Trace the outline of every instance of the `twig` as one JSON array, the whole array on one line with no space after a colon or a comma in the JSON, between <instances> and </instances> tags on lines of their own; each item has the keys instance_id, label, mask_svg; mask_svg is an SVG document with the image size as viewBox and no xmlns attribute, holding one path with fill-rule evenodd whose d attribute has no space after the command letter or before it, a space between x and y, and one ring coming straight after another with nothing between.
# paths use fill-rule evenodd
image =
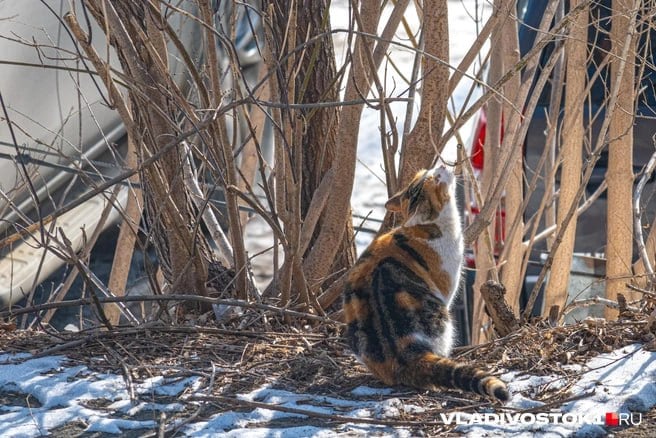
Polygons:
<instances>
[{"instance_id":1,"label":"twig","mask_svg":"<svg viewBox=\"0 0 656 438\"><path fill-rule=\"evenodd\" d=\"M182 133L169 142L159 150L141 162L139 166L133 169L130 169L98 185L95 189L85 193L71 202L63 206L41 220L24 227L20 231L0 240L0 249L25 237L33 232L42 228L41 223L46 224L84 203L98 194L123 181L129 178L161 159L168 152L178 146L180 142L198 133L212 123L212 117L208 117L191 129ZM227 112L243 102L232 102L216 110L219 113Z\"/></svg>"},{"instance_id":2,"label":"twig","mask_svg":"<svg viewBox=\"0 0 656 438\"><path fill-rule=\"evenodd\" d=\"M633 209L634 219L635 239L641 259L648 276L650 284L654 282L654 274L653 267L645 246L643 235L641 219L640 198L641 200L642 193L656 166L656 150L652 155L635 189L633 197Z\"/></svg>"},{"instance_id":3,"label":"twig","mask_svg":"<svg viewBox=\"0 0 656 438\"><path fill-rule=\"evenodd\" d=\"M102 231L110 213L116 201L122 186L116 185L112 193L104 207L99 220L89 240L85 242L85 246L82 250L81 254L76 256L80 259L88 262L91 250L95 245ZM51 301L61 301L66 295L78 275L79 270L75 266L73 270L66 279L63 285L51 299ZM44 316L41 322L48 325L55 312L54 308Z\"/></svg>"},{"instance_id":4,"label":"twig","mask_svg":"<svg viewBox=\"0 0 656 438\"><path fill-rule=\"evenodd\" d=\"M166 427L165 420L160 417L160 423L157 432L152 432L141 436L141 438L152 438L156 437L158 438L162 438L169 434L169 436L176 436L176 432L180 430L184 426L190 423L198 418L204 408L200 407L194 411L194 413L178 422L176 422Z\"/></svg>"},{"instance_id":5,"label":"twig","mask_svg":"<svg viewBox=\"0 0 656 438\"><path fill-rule=\"evenodd\" d=\"M577 216L581 216L604 192L607 188L607 181L604 179L594 192L588 196L586 198L578 207L575 213ZM557 225L554 224L544 228L541 232L536 234L530 239L522 242L526 249L530 247L535 243L539 242L551 236L557 230ZM554 175L553 171L551 175Z\"/></svg>"},{"instance_id":6,"label":"twig","mask_svg":"<svg viewBox=\"0 0 656 438\"><path fill-rule=\"evenodd\" d=\"M468 177L467 181L471 184L475 201L479 208L483 205L483 199L478 181L475 175L470 159L464 156L463 146L458 143L458 159L462 164L467 173ZM482 232L483 236L482 241L485 246L484 252L482 252L482 256L487 258L486 263L489 268L489 275L491 275L491 279L498 282L499 280L499 273L494 258L494 250L493 243L489 227L485 227ZM463 159L459 158L462 156Z\"/></svg>"},{"instance_id":7,"label":"twig","mask_svg":"<svg viewBox=\"0 0 656 438\"><path fill-rule=\"evenodd\" d=\"M445 426L445 423L438 421L418 421L396 420L385 420L370 418L353 417L341 415L328 414L304 409L289 407L273 404L222 396L192 396L188 400L213 403L221 403L252 408L256 408L291 413L302 415L312 418L320 418L336 422L347 423L370 424L397 427L407 427L418 426L422 427L431 426ZM437 411L432 411L431 414L445 413L456 410L462 410L468 407L459 407L452 409L448 409ZM489 403L477 404L471 407L479 407Z\"/></svg>"},{"instance_id":8,"label":"twig","mask_svg":"<svg viewBox=\"0 0 656 438\"><path fill-rule=\"evenodd\" d=\"M483 348L491 346L493 344L501 344L515 339L519 336L521 336L519 332L515 332L510 335L504 338L500 338L480 344L457 347L453 348L453 357L463 357Z\"/></svg>"},{"instance_id":9,"label":"twig","mask_svg":"<svg viewBox=\"0 0 656 438\"><path fill-rule=\"evenodd\" d=\"M99 298L94 287L94 282L91 278L95 278L88 268L79 258L72 246L71 240L67 238L64 231L60 226L59 231L61 238L65 246L64 248L73 263L77 268L89 285L89 289L91 294L91 301L95 306L98 316L102 323L106 326L109 331L113 330L113 327L106 316L103 308L98 300Z\"/></svg>"},{"instance_id":10,"label":"twig","mask_svg":"<svg viewBox=\"0 0 656 438\"><path fill-rule=\"evenodd\" d=\"M331 339L322 334L304 333L255 332L251 332L242 330L233 330L210 327L193 326L189 327L185 326L170 326L147 324L136 327L114 327L114 331L100 331L94 330L82 338L77 338L73 340L60 343L39 352L33 354L35 358L51 355L61 351L65 351L83 346L87 344L110 338L116 338L128 336L133 337L151 332L168 333L204 334L216 336L238 336L250 338L260 338L268 336L272 336L294 338L304 337L308 338L313 337L319 340ZM84 333L79 331L76 336Z\"/></svg>"},{"instance_id":11,"label":"twig","mask_svg":"<svg viewBox=\"0 0 656 438\"><path fill-rule=\"evenodd\" d=\"M237 198L233 192L226 190L226 198L235 270L237 274L236 281L237 296L242 299L248 298L249 291L255 290L255 286L249 282L247 273L248 262L243 240L243 229L240 220ZM209 0L198 2L201 17L206 26L205 30L206 52L206 65L209 75L211 86L210 103L214 109L220 106L222 91L217 50L217 45L220 43L213 31L213 16L211 11L212 7ZM210 149L211 154L218 158L218 163L223 163L223 169L226 186L237 184L236 166L232 151L232 144L228 139L225 126L225 113L215 118L214 123L211 127L212 133L218 136L218 144L214 143Z\"/></svg>"},{"instance_id":12,"label":"twig","mask_svg":"<svg viewBox=\"0 0 656 438\"><path fill-rule=\"evenodd\" d=\"M585 307L593 305L603 305L610 308L616 309L620 309L621 306L618 302L608 299L597 296L593 297L579 300L575 300L568 304L563 310L562 314L563 316L578 307ZM639 309L628 305L625 309L634 312L639 312Z\"/></svg>"},{"instance_id":13,"label":"twig","mask_svg":"<svg viewBox=\"0 0 656 438\"><path fill-rule=\"evenodd\" d=\"M87 338L83 338L72 341L59 344L53 346L35 354L34 355L35 358L49 356L55 354L59 352L68 350L85 345L91 340ZM111 333L110 331L105 333Z\"/></svg>"},{"instance_id":14,"label":"twig","mask_svg":"<svg viewBox=\"0 0 656 438\"><path fill-rule=\"evenodd\" d=\"M653 298L656 298L656 293L649 291L646 290L629 283L628 284L627 282L626 287L634 291L636 291Z\"/></svg>"},{"instance_id":15,"label":"twig","mask_svg":"<svg viewBox=\"0 0 656 438\"><path fill-rule=\"evenodd\" d=\"M338 277L329 287L325 292L318 297L318 301L322 308L326 309L340 297L343 289L345 285L347 277L347 272Z\"/></svg>"},{"instance_id":16,"label":"twig","mask_svg":"<svg viewBox=\"0 0 656 438\"><path fill-rule=\"evenodd\" d=\"M233 250L216 217L212 209L207 207L207 203L200 188L196 175L193 169L191 149L185 140L181 144L184 151L184 157L182 161L184 180L185 185L189 191L193 202L197 209L201 211L204 222L217 247L216 253L221 264L227 268L233 267Z\"/></svg>"},{"instance_id":17,"label":"twig","mask_svg":"<svg viewBox=\"0 0 656 438\"><path fill-rule=\"evenodd\" d=\"M166 416L165 412L161 412L160 415L158 427L158 432L157 434L158 438L163 438L165 437L166 427Z\"/></svg>"},{"instance_id":18,"label":"twig","mask_svg":"<svg viewBox=\"0 0 656 438\"><path fill-rule=\"evenodd\" d=\"M595 394L595 390L593 387L590 391L574 395L568 398L561 399L550 402L536 407L523 410L518 410L517 413L523 413L544 412L552 407L559 407L566 403L586 398L591 396Z\"/></svg>"},{"instance_id":19,"label":"twig","mask_svg":"<svg viewBox=\"0 0 656 438\"><path fill-rule=\"evenodd\" d=\"M251 308L271 311L279 313L284 315L321 321L335 323L332 319L325 317L316 315L282 308L271 305L259 303L251 303L239 300L219 299L209 297L192 295L171 294L169 295L133 296L126 296L118 297L110 296L97 298L97 303L120 303L133 302L156 301L194 301L211 304ZM15 307L11 310L0 312L0 317L10 317L55 308L76 307L86 305L95 304L96 300L92 298L80 298L82 299L60 301L55 303L47 303L16 310ZM96 286L96 281L92 283Z\"/></svg>"},{"instance_id":20,"label":"twig","mask_svg":"<svg viewBox=\"0 0 656 438\"><path fill-rule=\"evenodd\" d=\"M123 358L113 349L106 345L100 340L97 342L105 349L109 356L110 356L121 365L121 369L123 373L126 390L130 398L131 403L135 404L138 400L135 390L131 372L127 364Z\"/></svg>"}]
</instances>

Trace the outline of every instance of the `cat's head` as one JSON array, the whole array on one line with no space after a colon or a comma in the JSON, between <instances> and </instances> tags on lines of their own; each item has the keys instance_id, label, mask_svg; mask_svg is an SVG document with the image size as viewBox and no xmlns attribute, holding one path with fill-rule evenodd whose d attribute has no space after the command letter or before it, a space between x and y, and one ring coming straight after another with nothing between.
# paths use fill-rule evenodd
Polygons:
<instances>
[{"instance_id":1,"label":"cat's head","mask_svg":"<svg viewBox=\"0 0 656 438\"><path fill-rule=\"evenodd\" d=\"M407 187L397 193L388 200L385 206L389 211L399 213L402 217L405 224L409 222L414 224L434 222L447 205L455 198L455 176L450 168L443 165L439 165L432 169L419 171Z\"/></svg>"}]
</instances>

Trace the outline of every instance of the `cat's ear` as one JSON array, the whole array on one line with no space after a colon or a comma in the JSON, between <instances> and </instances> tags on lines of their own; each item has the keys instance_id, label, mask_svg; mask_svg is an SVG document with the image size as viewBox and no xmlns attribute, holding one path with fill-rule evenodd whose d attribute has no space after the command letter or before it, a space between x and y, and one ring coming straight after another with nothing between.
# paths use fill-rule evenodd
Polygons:
<instances>
[{"instance_id":1,"label":"cat's ear","mask_svg":"<svg viewBox=\"0 0 656 438\"><path fill-rule=\"evenodd\" d=\"M402 210L402 198L404 194L404 191L399 191L401 192L398 192L394 195L386 202L385 207L388 211L393 212L401 212Z\"/></svg>"}]
</instances>

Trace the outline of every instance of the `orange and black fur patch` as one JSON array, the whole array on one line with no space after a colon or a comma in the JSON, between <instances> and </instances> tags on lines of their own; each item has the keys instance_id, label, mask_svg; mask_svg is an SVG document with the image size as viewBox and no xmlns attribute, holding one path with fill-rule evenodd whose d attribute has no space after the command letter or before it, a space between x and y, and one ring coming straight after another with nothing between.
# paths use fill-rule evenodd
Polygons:
<instances>
[{"instance_id":1,"label":"orange and black fur patch","mask_svg":"<svg viewBox=\"0 0 656 438\"><path fill-rule=\"evenodd\" d=\"M346 336L350 347L375 376L390 385L402 384L421 389L454 388L477 393L502 401L509 400L509 392L502 381L471 365L458 363L448 358L452 344L453 330L449 308L458 289L463 255L462 233L459 213L454 198L455 177L449 169L442 166L435 169L419 172L407 188L391 198L386 205L389 210L399 212L403 218L403 225L375 239L361 256L349 274L343 295Z\"/></svg>"}]
</instances>

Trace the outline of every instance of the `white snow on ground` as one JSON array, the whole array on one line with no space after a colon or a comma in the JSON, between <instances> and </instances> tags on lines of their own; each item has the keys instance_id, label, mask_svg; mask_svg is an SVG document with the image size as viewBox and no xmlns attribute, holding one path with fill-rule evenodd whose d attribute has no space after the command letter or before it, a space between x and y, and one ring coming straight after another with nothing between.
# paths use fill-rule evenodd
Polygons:
<instances>
[{"instance_id":1,"label":"white snow on ground","mask_svg":"<svg viewBox=\"0 0 656 438\"><path fill-rule=\"evenodd\" d=\"M512 372L501 377L509 382L513 397L507 406L521 410L534 408L538 412L563 414L561 424L548 423L528 426L519 421L514 424L500 425L473 425L459 426L457 430L473 437L477 437L501 433L510 437L530 437L538 433L544 436L605 436L610 429L605 426L605 417L607 413L633 414L636 422L640 413L647 411L656 405L656 353L643 350L640 345L634 344L606 354L602 354L588 361L580 378L569 390L573 394L589 394L589 396L550 409L538 410L542 403L531 400L518 393L546 384L562 386L567 379L553 376L547 377L524 376L520 381L515 380ZM579 422L579 417L584 417L583 424ZM468 421L472 416L466 416Z\"/></svg>"},{"instance_id":2,"label":"white snow on ground","mask_svg":"<svg viewBox=\"0 0 656 438\"><path fill-rule=\"evenodd\" d=\"M0 437L30 437L44 435L56 428L75 421L85 424L88 432L120 434L132 429L151 431L158 427L158 412L170 414L184 410L181 402L194 396L203 396L206 390L194 376L174 379L157 376L133 384L136 400L132 401L122 375L97 373L82 365L73 365L63 356L35 358L26 354L0 354L0 395L11 402L0 407ZM590 394L584 398L541 410L544 403L531 399L550 385L560 387L568 380L562 376L534 376L509 373L502 376L509 384L513 397L503 409L488 408L475 414L449 413L425 420L459 424L456 430L472 437L501 435L517 437L546 436L604 436L613 429L604 423L606 413L633 413L635 422L638 414L656 406L656 353L646 351L636 344L593 358L583 367L572 367L572 374L578 377L569 390L572 394ZM401 401L390 388L359 387L353 390L351 399L322 395L297 393L264 386L251 392L237 395L237 399L274 405L278 408L296 410L291 412L255 407L221 412L211 417L184 425L181 430L183 434L196 437L213 436L285 437L372 436L411 436L413 431L407 428L359 423L328 424L321 418L312 418L301 413L337 415L348 418L385 420L402 419L405 413L424 412L422 407ZM550 414L563 415L557 423L527 424L526 415ZM180 402L164 403L146 403L152 394L180 396ZM142 412L150 412L151 419L141 420L128 419ZM496 424L470 424L484 421L486 416ZM493 417L506 415L503 423ZM15 398L5 398L10 393L15 394Z\"/></svg>"},{"instance_id":3,"label":"white snow on ground","mask_svg":"<svg viewBox=\"0 0 656 438\"><path fill-rule=\"evenodd\" d=\"M135 429L153 429L157 423L153 421L135 421L108 417L107 413L88 407L88 402L100 400L110 402L108 409L133 415L144 409L154 410L163 412L178 411L183 407L176 403L164 405L144 403L131 403L123 377L118 375L94 373L85 366L67 366L67 359L62 356L52 356L32 359L29 355L0 354L0 393L17 393L25 396L25 406L14 406L10 404L0 407L0 436L39 436L63 424L80 419L89 425L87 431L94 432L121 433L122 430ZM161 376L157 376L135 386L136 396L152 394L177 396L186 388L193 385L197 378L188 378L172 381Z\"/></svg>"}]
</instances>

